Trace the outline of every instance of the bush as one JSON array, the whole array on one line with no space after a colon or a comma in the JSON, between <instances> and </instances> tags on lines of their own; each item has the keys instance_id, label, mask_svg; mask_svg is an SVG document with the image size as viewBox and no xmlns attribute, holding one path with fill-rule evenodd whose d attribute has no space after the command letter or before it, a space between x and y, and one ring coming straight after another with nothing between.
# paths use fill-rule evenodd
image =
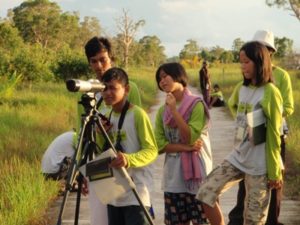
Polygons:
<instances>
[{"instance_id":1,"label":"bush","mask_svg":"<svg viewBox=\"0 0 300 225\"><path fill-rule=\"evenodd\" d=\"M91 73L86 57L80 52L73 51L67 48L65 48L59 54L57 63L53 69L53 71L56 77L56 79L62 80L66 80L72 78L79 78L90 73Z\"/></svg>"}]
</instances>

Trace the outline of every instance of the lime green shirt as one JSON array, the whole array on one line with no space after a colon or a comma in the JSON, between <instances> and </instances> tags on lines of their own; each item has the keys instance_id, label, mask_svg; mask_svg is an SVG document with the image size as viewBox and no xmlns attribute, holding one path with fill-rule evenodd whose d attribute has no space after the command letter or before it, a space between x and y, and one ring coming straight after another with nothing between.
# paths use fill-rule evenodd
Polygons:
<instances>
[{"instance_id":1,"label":"lime green shirt","mask_svg":"<svg viewBox=\"0 0 300 225\"><path fill-rule=\"evenodd\" d=\"M276 87L278 88L281 94L283 101L283 116L286 117L290 116L294 111L294 101L293 97L292 86L289 74L288 73L288 72L279 67L275 66L273 66L273 69L272 74L274 78Z\"/></svg>"}]
</instances>

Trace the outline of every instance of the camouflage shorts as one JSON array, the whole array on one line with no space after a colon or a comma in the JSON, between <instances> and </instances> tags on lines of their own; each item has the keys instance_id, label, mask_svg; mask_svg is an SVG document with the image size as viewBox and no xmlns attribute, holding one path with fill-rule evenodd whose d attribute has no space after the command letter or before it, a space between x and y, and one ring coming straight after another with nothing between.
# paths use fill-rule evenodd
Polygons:
<instances>
[{"instance_id":1,"label":"camouflage shorts","mask_svg":"<svg viewBox=\"0 0 300 225\"><path fill-rule=\"evenodd\" d=\"M245 205L244 216L245 220L244 224L263 224L266 219L268 210L270 192L267 186L267 175L252 175L246 174L235 167L227 161L223 161L223 163L215 168L209 175L206 179L204 183L200 186L199 190L196 196L201 201L212 207L214 206L220 194L224 193L228 189L240 181L240 180L245 179L246 194L245 201Z\"/></svg>"}]
</instances>

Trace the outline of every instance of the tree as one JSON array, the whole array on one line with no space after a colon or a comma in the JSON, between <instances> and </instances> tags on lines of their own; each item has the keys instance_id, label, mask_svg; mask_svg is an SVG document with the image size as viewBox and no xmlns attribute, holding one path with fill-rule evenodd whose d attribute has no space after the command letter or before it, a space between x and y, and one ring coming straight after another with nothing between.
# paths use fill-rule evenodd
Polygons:
<instances>
[{"instance_id":1,"label":"tree","mask_svg":"<svg viewBox=\"0 0 300 225\"><path fill-rule=\"evenodd\" d=\"M293 40L290 39L285 37L281 38L279 38L275 37L275 45L277 49L277 52L275 54L276 57L281 58L282 58L292 53L293 45Z\"/></svg>"},{"instance_id":2,"label":"tree","mask_svg":"<svg viewBox=\"0 0 300 225\"><path fill-rule=\"evenodd\" d=\"M81 46L84 46L85 44L91 37L96 36L100 36L101 32L101 26L99 20L95 17L89 17L85 16L83 21L80 24L78 39L79 43L77 43Z\"/></svg>"},{"instance_id":3,"label":"tree","mask_svg":"<svg viewBox=\"0 0 300 225\"><path fill-rule=\"evenodd\" d=\"M66 12L62 14L60 7L55 3L48 0L33 0L24 2L19 6L14 8L12 18L15 25L18 29L25 42L32 44L39 44L45 48L50 48L54 50L60 49L63 45L67 44L70 45L74 44L74 39L78 38L79 22L79 16L77 12L72 13Z\"/></svg>"},{"instance_id":4,"label":"tree","mask_svg":"<svg viewBox=\"0 0 300 225\"><path fill-rule=\"evenodd\" d=\"M266 0L266 4L271 7L273 6L277 6L278 8L282 8L286 9L290 11L293 11L295 17L300 21L300 1L298 0Z\"/></svg>"},{"instance_id":5,"label":"tree","mask_svg":"<svg viewBox=\"0 0 300 225\"><path fill-rule=\"evenodd\" d=\"M200 50L200 49L198 45L196 40L190 39L188 41L187 39L187 44L185 44L183 49L180 51L179 55L180 59L186 59L193 60L196 55L198 58L198 54Z\"/></svg>"},{"instance_id":6,"label":"tree","mask_svg":"<svg viewBox=\"0 0 300 225\"><path fill-rule=\"evenodd\" d=\"M241 38L236 38L233 42L232 48L233 60L236 62L238 62L239 58L239 52L241 48L244 43Z\"/></svg>"},{"instance_id":7,"label":"tree","mask_svg":"<svg viewBox=\"0 0 300 225\"><path fill-rule=\"evenodd\" d=\"M220 58L219 58L222 63L229 63L233 62L234 58L233 53L230 51L225 51L221 54Z\"/></svg>"},{"instance_id":8,"label":"tree","mask_svg":"<svg viewBox=\"0 0 300 225\"><path fill-rule=\"evenodd\" d=\"M155 67L160 63L164 61L166 57L164 54L164 48L161 44L161 43L160 39L156 36L146 36L139 40L140 48L140 54L141 54L146 65L149 65Z\"/></svg>"},{"instance_id":9,"label":"tree","mask_svg":"<svg viewBox=\"0 0 300 225\"><path fill-rule=\"evenodd\" d=\"M219 46L215 46L217 47L213 47L210 51L211 61L219 60L221 55L225 50Z\"/></svg>"},{"instance_id":10,"label":"tree","mask_svg":"<svg viewBox=\"0 0 300 225\"><path fill-rule=\"evenodd\" d=\"M127 11L123 9L123 15L120 17L116 19L116 25L121 35L120 36L121 40L122 39L124 51L123 60L124 67L127 68L128 63L129 51L130 46L132 43L134 39L139 28L145 24L145 20L140 20L136 22L131 19L128 14L128 11Z\"/></svg>"},{"instance_id":11,"label":"tree","mask_svg":"<svg viewBox=\"0 0 300 225\"><path fill-rule=\"evenodd\" d=\"M60 18L60 9L58 5L47 0L35 0L33 1L24 1L20 6L13 8L13 20L15 24L23 38L25 42L38 43L42 45L43 47L47 47L50 40L56 37L59 31L61 26L59 18Z\"/></svg>"}]
</instances>

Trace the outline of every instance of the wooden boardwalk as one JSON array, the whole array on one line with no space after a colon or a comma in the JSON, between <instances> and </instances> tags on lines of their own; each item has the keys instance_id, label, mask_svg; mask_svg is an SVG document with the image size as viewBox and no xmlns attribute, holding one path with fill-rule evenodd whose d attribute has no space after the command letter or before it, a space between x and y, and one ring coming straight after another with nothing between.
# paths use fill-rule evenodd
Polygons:
<instances>
[{"instance_id":1,"label":"wooden boardwalk","mask_svg":"<svg viewBox=\"0 0 300 225\"><path fill-rule=\"evenodd\" d=\"M232 150L233 144L233 139L234 123L231 117L229 116L226 108L213 108L211 111L211 120L210 135L214 162L214 166L220 163L228 153ZM163 225L164 204L163 201L163 193L161 189L161 184L164 155L160 155L155 163L154 176L154 185L155 189L152 195L152 199L156 216L155 223L157 225ZM294 201L284 198L281 209L280 221L286 225L300 225L300 201ZM228 219L227 215L234 205L236 201L237 185L223 194L220 199L220 203L226 223ZM63 219L63 225L70 225L75 223L73 221L74 217L74 208L76 201L76 196L72 192L68 200ZM89 211L87 202L87 198L82 198L80 213L79 225L90 225L89 218ZM57 215L61 202L61 198L54 203L48 213L48 217L52 219L49 225L53 225L56 224ZM164 95L161 91L158 96L158 103L151 108L149 115L154 124L155 115L158 108L164 101ZM192 92L196 93L197 89L191 88Z\"/></svg>"}]
</instances>

